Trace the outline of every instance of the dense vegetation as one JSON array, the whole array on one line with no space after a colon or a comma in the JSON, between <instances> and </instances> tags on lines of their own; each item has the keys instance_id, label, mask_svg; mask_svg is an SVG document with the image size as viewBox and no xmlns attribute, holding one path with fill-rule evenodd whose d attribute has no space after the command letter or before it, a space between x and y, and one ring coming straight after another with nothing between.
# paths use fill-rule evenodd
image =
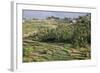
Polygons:
<instances>
[{"instance_id":1,"label":"dense vegetation","mask_svg":"<svg viewBox=\"0 0 100 73\"><path fill-rule=\"evenodd\" d=\"M88 14L84 16L80 16L79 18L73 19L67 18L61 19L57 17L52 16L47 18L48 19L42 20L36 19L30 20L26 20L28 21L23 22L23 62L31 62L36 61L34 62L44 61L48 61L65 60L81 60L90 59L91 57L90 52L91 54L90 44L91 46L91 18L90 14ZM75 22L72 21L76 20L75 21Z\"/></svg>"}]
</instances>

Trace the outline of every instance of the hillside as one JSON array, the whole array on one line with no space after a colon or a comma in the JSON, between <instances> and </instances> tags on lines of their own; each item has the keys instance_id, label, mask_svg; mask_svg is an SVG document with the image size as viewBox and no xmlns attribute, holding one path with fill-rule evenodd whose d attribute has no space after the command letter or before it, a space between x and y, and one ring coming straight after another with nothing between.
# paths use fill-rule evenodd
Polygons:
<instances>
[{"instance_id":1,"label":"hillside","mask_svg":"<svg viewBox=\"0 0 100 73\"><path fill-rule=\"evenodd\" d=\"M72 38L74 30L74 25L69 23L62 22L57 20L30 20L32 21L27 21L23 22L23 62L35 62L52 61L57 61L62 60L60 61L69 60L83 60L92 58L90 56L90 49L89 45L88 47L81 47L77 48L73 47L73 45L71 41L73 37Z\"/></svg>"}]
</instances>

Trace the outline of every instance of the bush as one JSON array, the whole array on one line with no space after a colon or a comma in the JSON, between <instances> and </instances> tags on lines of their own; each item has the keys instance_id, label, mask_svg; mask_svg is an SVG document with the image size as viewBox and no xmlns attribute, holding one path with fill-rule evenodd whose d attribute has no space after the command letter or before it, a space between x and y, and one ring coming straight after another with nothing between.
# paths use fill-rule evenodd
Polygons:
<instances>
[{"instance_id":1,"label":"bush","mask_svg":"<svg viewBox=\"0 0 100 73\"><path fill-rule=\"evenodd\" d=\"M72 25L68 26L65 26L65 24L61 25L59 25L54 29L46 29L44 30L39 32L39 39L41 39L41 41L50 42L71 42L73 33L73 28L72 30L73 26Z\"/></svg>"}]
</instances>

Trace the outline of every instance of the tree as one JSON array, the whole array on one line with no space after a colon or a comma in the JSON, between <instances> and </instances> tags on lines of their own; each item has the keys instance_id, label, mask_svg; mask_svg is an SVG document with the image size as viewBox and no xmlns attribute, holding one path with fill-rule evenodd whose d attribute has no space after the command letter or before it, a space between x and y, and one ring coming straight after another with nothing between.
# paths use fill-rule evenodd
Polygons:
<instances>
[{"instance_id":1,"label":"tree","mask_svg":"<svg viewBox=\"0 0 100 73\"><path fill-rule=\"evenodd\" d=\"M59 17L51 16L49 17L45 18L49 20L52 19L59 20Z\"/></svg>"},{"instance_id":2,"label":"tree","mask_svg":"<svg viewBox=\"0 0 100 73\"><path fill-rule=\"evenodd\" d=\"M74 33L73 37L74 35L73 39L73 43L74 47L88 47L86 46L91 44L91 18L90 14L85 15L87 16L80 16L77 20L76 24L74 26Z\"/></svg>"},{"instance_id":3,"label":"tree","mask_svg":"<svg viewBox=\"0 0 100 73\"><path fill-rule=\"evenodd\" d=\"M70 18L65 17L63 20L63 21L68 23L72 23L72 19Z\"/></svg>"}]
</instances>

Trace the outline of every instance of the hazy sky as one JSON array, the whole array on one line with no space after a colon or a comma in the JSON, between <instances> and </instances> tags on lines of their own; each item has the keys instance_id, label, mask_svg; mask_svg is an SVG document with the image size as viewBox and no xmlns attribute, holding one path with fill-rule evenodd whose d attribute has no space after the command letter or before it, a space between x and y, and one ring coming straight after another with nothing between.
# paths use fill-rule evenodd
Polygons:
<instances>
[{"instance_id":1,"label":"hazy sky","mask_svg":"<svg viewBox=\"0 0 100 73\"><path fill-rule=\"evenodd\" d=\"M88 13L84 13L80 12L82 13L76 12L68 12L54 11L43 11L29 10L23 10L23 18L30 19L34 18L39 19L44 19L50 16L53 16L61 18L67 17L70 18L77 18L77 17L86 15Z\"/></svg>"}]
</instances>

